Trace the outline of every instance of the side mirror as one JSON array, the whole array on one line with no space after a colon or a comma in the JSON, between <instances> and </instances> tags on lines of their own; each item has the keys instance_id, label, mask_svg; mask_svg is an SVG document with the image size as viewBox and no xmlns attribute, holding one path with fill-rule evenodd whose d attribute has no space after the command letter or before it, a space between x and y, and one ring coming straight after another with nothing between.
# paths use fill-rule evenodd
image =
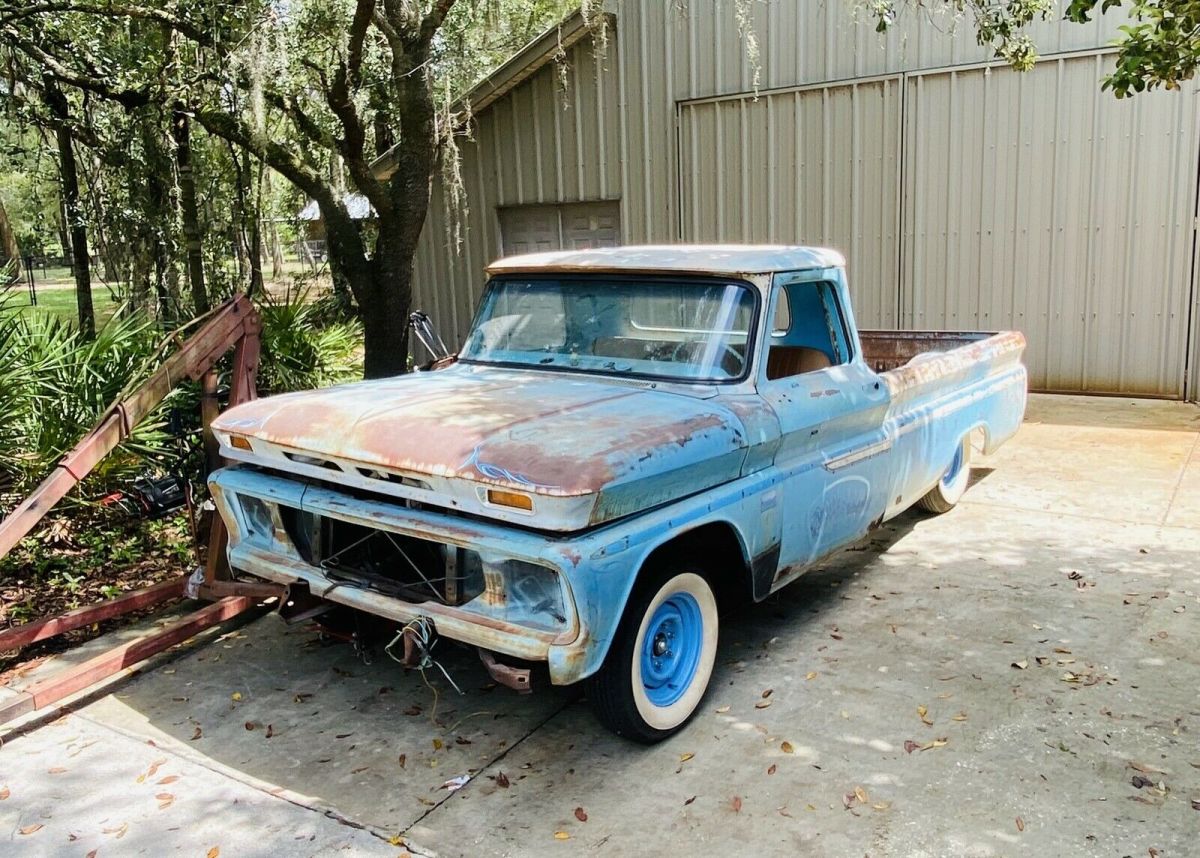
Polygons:
<instances>
[{"instance_id":1,"label":"side mirror","mask_svg":"<svg viewBox=\"0 0 1200 858\"><path fill-rule=\"evenodd\" d=\"M429 316L426 312L418 310L411 313L409 319L409 327L432 357L435 363L452 356L440 335L435 329Z\"/></svg>"}]
</instances>

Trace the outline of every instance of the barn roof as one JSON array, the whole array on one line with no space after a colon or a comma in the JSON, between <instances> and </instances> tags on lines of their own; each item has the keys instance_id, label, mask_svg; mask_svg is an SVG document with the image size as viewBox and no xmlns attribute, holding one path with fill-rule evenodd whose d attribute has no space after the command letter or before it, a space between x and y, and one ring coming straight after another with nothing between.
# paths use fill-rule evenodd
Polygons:
<instances>
[{"instance_id":1,"label":"barn roof","mask_svg":"<svg viewBox=\"0 0 1200 858\"><path fill-rule=\"evenodd\" d=\"M555 271L588 272L640 272L736 275L813 269L845 265L844 257L835 250L816 247L769 245L664 245L660 246L631 246L536 253L504 258L495 261L487 268L489 275Z\"/></svg>"}]
</instances>

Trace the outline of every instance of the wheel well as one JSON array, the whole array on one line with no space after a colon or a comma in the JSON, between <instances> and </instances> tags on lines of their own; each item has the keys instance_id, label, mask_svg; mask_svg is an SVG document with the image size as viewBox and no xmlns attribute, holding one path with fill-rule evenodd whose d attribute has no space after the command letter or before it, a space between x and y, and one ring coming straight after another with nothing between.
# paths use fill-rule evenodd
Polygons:
<instances>
[{"instance_id":1,"label":"wheel well","mask_svg":"<svg viewBox=\"0 0 1200 858\"><path fill-rule=\"evenodd\" d=\"M737 532L731 524L721 521L703 525L673 537L657 547L647 557L642 568L668 560L694 560L708 572L719 602L727 604L729 596L738 601L749 600L752 595L752 579L750 565Z\"/></svg>"}]
</instances>

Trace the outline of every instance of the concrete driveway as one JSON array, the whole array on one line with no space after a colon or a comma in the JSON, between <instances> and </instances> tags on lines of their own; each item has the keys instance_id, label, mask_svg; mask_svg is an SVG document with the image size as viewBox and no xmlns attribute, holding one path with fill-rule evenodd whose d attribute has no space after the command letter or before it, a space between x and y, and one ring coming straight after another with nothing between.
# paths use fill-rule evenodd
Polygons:
<instances>
[{"instance_id":1,"label":"concrete driveway","mask_svg":"<svg viewBox=\"0 0 1200 858\"><path fill-rule=\"evenodd\" d=\"M323 645L310 628L287 628L270 616L195 646L54 722L9 734L0 753L0 841L5 855L137 854L248 855L352 854L521 855L738 854L840 856L1194 855L1200 817L1200 408L1183 404L1096 398L1034 397L1023 432L991 461L976 462L975 483L959 508L942 517L906 515L767 602L725 619L718 667L701 712L679 736L652 749L631 745L604 733L575 693L544 687L527 698L491 686L475 655L446 647L444 663L466 692L461 698L439 678L407 674L383 656L364 666L345 645ZM462 775L471 779L455 792L441 786Z\"/></svg>"}]
</instances>

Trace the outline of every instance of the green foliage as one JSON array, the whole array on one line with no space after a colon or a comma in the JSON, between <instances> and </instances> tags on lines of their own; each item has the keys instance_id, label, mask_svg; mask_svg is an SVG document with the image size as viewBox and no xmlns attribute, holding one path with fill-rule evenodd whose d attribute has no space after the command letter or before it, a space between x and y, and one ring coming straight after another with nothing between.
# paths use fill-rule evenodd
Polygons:
<instances>
[{"instance_id":1,"label":"green foliage","mask_svg":"<svg viewBox=\"0 0 1200 858\"><path fill-rule=\"evenodd\" d=\"M937 0L930 2L923 0L864 0L860 4L867 14L876 21L876 32L886 32L896 24L899 15L906 7L925 14L949 13L954 18L969 17L973 23L978 44L992 47L997 58L1001 58L1018 70L1029 70L1037 60L1036 47L1026 30L1036 20L1048 18L1055 5L1053 0Z\"/></svg>"},{"instance_id":2,"label":"green foliage","mask_svg":"<svg viewBox=\"0 0 1200 858\"><path fill-rule=\"evenodd\" d=\"M1193 78L1200 63L1200 0L1071 0L1064 17L1077 23L1086 23L1097 10L1101 13L1124 9L1131 22L1120 28L1119 51L1114 71L1104 79L1103 86L1120 98L1161 87L1168 90L1179 89L1181 82Z\"/></svg>"},{"instance_id":3,"label":"green foliage","mask_svg":"<svg viewBox=\"0 0 1200 858\"><path fill-rule=\"evenodd\" d=\"M148 315L127 308L102 325L93 341L82 338L74 325L54 316L0 310L0 492L5 498L2 506L9 508L44 477L63 454L74 446L120 393L144 380L157 365L161 352L162 332ZM261 307L263 327L259 382L262 394L325 386L361 377L361 328L356 321L327 321L323 305L300 296L290 300L266 299ZM159 408L136 428L130 438L99 464L78 495L94 499L145 471L172 465L178 456L176 442L167 429L167 415L176 410L186 426L198 427L198 393L195 386L187 383L170 394Z\"/></svg>"},{"instance_id":4,"label":"green foliage","mask_svg":"<svg viewBox=\"0 0 1200 858\"><path fill-rule=\"evenodd\" d=\"M361 325L355 320L326 321L331 315L323 303L307 301L307 292L286 300L268 297L259 305L263 323L262 340L262 357L258 383L261 395L322 387L355 380L362 375L361 357L362 335Z\"/></svg>"}]
</instances>

